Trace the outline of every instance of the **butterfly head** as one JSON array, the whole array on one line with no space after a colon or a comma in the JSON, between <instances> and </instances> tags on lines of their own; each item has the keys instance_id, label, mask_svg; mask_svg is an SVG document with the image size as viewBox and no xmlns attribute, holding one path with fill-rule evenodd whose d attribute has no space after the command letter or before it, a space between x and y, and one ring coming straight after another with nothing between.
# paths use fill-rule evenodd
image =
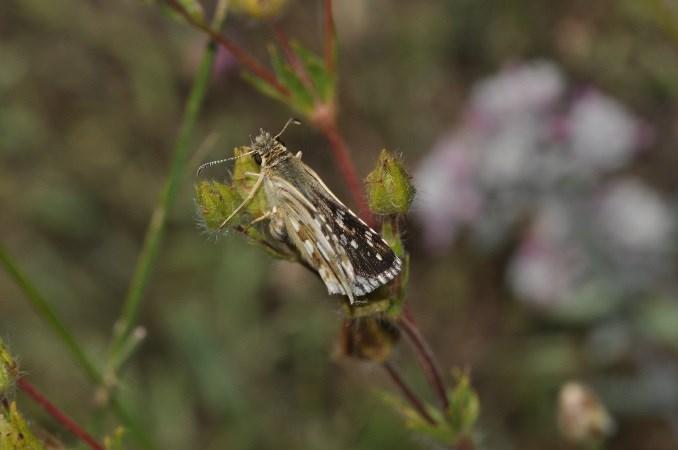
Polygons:
<instances>
[{"instance_id":1,"label":"butterfly head","mask_svg":"<svg viewBox=\"0 0 678 450\"><path fill-rule=\"evenodd\" d=\"M252 140L252 150L255 155L255 159L269 162L270 164L274 164L282 159L286 159L290 154L285 146L279 138L290 124L300 124L298 120L291 118L286 123L278 134L273 136L268 132L261 129L258 135Z\"/></svg>"},{"instance_id":2,"label":"butterfly head","mask_svg":"<svg viewBox=\"0 0 678 450\"><path fill-rule=\"evenodd\" d=\"M269 164L274 163L289 153L288 151L282 142L278 140L276 136L273 136L268 132L261 129L259 134L253 139L251 144L256 160L268 161Z\"/></svg>"}]
</instances>

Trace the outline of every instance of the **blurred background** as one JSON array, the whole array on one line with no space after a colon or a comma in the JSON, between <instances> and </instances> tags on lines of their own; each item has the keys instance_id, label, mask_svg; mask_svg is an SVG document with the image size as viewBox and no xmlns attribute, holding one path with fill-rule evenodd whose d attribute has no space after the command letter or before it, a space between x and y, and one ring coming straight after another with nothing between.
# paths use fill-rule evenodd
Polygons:
<instances>
[{"instance_id":1,"label":"blurred background","mask_svg":"<svg viewBox=\"0 0 678 450\"><path fill-rule=\"evenodd\" d=\"M678 4L671 0L539 1L535 0L363 1L335 1L339 46L339 122L361 175L367 175L383 146L401 154L419 189L405 239L413 260L408 302L445 369L468 367L481 400L481 441L485 449L578 449L558 427L558 391L567 382L578 379L596 392L617 423L606 449L678 449L678 301L676 235L678 204ZM205 42L202 35L149 1L9 0L0 4L0 238L93 356L102 361L153 209L166 176L183 105ZM298 266L274 260L236 235L215 241L196 228L192 170L202 161L224 157L261 127L276 131L292 113L286 107L260 95L241 79L235 59L221 50L192 144L194 158L184 179L139 320L149 334L124 371L120 396L163 449L426 449L432 444L404 430L401 420L377 395L393 387L380 369L333 357L341 310L317 279ZM95 421L94 396L80 370L6 275L0 272L0 331L33 383L85 426L111 431L114 419ZM285 143L303 155L341 199L350 198L322 136L307 124L287 131ZM277 20L290 35L318 52L322 50L322 5L316 0L290 0ZM270 27L244 15L230 15L225 34L265 62ZM69 436L18 393L21 408L39 425L69 443ZM426 395L426 386L404 347L395 354L409 380ZM209 175L226 178L224 166Z\"/></svg>"}]
</instances>

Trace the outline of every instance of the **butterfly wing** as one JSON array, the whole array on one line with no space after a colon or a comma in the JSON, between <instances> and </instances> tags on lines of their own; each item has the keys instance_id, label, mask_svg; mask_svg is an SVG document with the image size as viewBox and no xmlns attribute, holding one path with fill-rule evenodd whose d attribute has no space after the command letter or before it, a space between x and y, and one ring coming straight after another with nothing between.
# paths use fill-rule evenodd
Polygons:
<instances>
[{"instance_id":1,"label":"butterfly wing","mask_svg":"<svg viewBox=\"0 0 678 450\"><path fill-rule=\"evenodd\" d=\"M306 179L294 184L290 183L285 177L269 176L265 182L265 188L269 199L274 198L278 219L284 222L288 238L297 249L302 258L318 272L330 293L347 295L353 304L354 297L363 296L394 279L401 270L402 263L381 236L338 200L313 170L301 163Z\"/></svg>"}]
</instances>

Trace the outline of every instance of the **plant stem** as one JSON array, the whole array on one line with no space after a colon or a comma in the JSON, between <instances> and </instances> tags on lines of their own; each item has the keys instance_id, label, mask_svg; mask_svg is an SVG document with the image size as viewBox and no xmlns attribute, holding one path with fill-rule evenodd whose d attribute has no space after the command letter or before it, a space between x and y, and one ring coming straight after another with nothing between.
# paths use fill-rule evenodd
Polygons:
<instances>
[{"instance_id":1,"label":"plant stem","mask_svg":"<svg viewBox=\"0 0 678 450\"><path fill-rule=\"evenodd\" d=\"M90 380L96 384L102 382L102 376L77 342L75 338L57 315L55 311L25 274L21 271L7 251L0 244L0 262L5 270L24 293L37 314L49 325L54 332L63 342L75 360L85 372Z\"/></svg>"},{"instance_id":2,"label":"plant stem","mask_svg":"<svg viewBox=\"0 0 678 450\"><path fill-rule=\"evenodd\" d=\"M336 32L333 17L332 0L325 0L324 5L324 48L325 64L326 68L329 73L334 73L336 69Z\"/></svg>"},{"instance_id":3,"label":"plant stem","mask_svg":"<svg viewBox=\"0 0 678 450\"><path fill-rule=\"evenodd\" d=\"M74 359L81 367L90 381L96 385L102 385L104 377L88 357L70 332L63 323L52 307L40 293L34 285L18 267L12 258L0 244L0 262L10 276L25 295L38 314L50 327L55 334L62 340ZM114 413L142 445L145 449L153 449L154 446L147 436L128 414L122 405L113 399Z\"/></svg>"},{"instance_id":4,"label":"plant stem","mask_svg":"<svg viewBox=\"0 0 678 450\"><path fill-rule=\"evenodd\" d=\"M158 253L166 224L166 220L168 212L174 204L176 195L186 164L191 140L199 112L203 102L212 71L213 63L217 47L212 43L208 43L186 103L170 169L160 200L153 213L145 235L143 246L138 258L136 266L125 301L121 315L116 324L115 336L111 348L111 359L115 359L115 354L121 349L133 328L138 316L145 289Z\"/></svg>"},{"instance_id":5,"label":"plant stem","mask_svg":"<svg viewBox=\"0 0 678 450\"><path fill-rule=\"evenodd\" d=\"M92 436L73 420L52 403L39 391L30 383L24 378L18 378L16 381L17 386L43 408L43 409L81 441L85 443L91 448L95 450L104 450L104 446L96 441Z\"/></svg>"},{"instance_id":6,"label":"plant stem","mask_svg":"<svg viewBox=\"0 0 678 450\"><path fill-rule=\"evenodd\" d=\"M449 408L449 402L441 373L435 357L427 342L422 335L408 310L406 309L398 319L398 324L405 332L414 349L421 367L429 383L440 401L443 412L447 412Z\"/></svg>"},{"instance_id":7,"label":"plant stem","mask_svg":"<svg viewBox=\"0 0 678 450\"><path fill-rule=\"evenodd\" d=\"M167 4L179 14L190 24L208 34L212 40L225 48L245 67L254 75L267 83L286 98L290 93L286 87L282 85L270 71L260 64L247 52L223 36L217 31L201 21L192 16L177 0L166 0Z\"/></svg>"},{"instance_id":8,"label":"plant stem","mask_svg":"<svg viewBox=\"0 0 678 450\"><path fill-rule=\"evenodd\" d=\"M319 114L314 122L327 138L331 145L332 153L342 175L349 188L351 194L358 210L360 214L370 225L374 225L374 220L371 212L368 207L365 197L361 182L354 165L347 146L337 127L334 114L330 112L324 117Z\"/></svg>"},{"instance_id":9,"label":"plant stem","mask_svg":"<svg viewBox=\"0 0 678 450\"><path fill-rule=\"evenodd\" d=\"M386 371L400 390L404 397L408 400L411 405L420 415L423 419L434 427L436 424L435 420L429 415L425 408L423 403L406 384L395 367L388 362L384 362L383 366Z\"/></svg>"}]
</instances>

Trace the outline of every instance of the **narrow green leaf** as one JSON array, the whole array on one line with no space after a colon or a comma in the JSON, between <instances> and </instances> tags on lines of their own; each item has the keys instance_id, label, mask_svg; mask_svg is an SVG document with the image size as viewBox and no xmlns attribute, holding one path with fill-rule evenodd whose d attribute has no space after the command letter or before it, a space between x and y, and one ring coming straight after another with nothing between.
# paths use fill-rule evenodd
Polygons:
<instances>
[{"instance_id":1,"label":"narrow green leaf","mask_svg":"<svg viewBox=\"0 0 678 450\"><path fill-rule=\"evenodd\" d=\"M302 46L297 42L293 41L291 44L295 53L302 62L309 76L321 99L325 103L332 103L335 97L336 75L328 72L323 59Z\"/></svg>"},{"instance_id":2,"label":"narrow green leaf","mask_svg":"<svg viewBox=\"0 0 678 450\"><path fill-rule=\"evenodd\" d=\"M290 99L286 101L290 107L307 116L311 114L314 108L315 100L312 94L306 87L301 79L293 69L283 59L277 49L273 46L269 46L269 50L272 67L278 79L290 92Z\"/></svg>"}]
</instances>

